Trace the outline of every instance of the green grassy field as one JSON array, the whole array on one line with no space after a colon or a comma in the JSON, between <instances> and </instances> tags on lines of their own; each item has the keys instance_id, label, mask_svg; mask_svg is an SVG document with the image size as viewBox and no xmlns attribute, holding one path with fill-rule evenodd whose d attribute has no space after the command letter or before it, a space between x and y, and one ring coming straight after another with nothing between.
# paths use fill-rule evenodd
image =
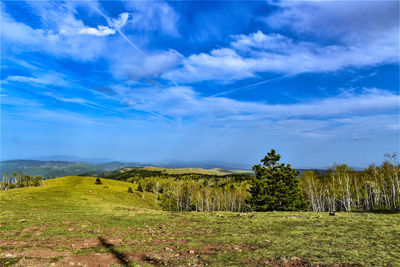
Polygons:
<instances>
[{"instance_id":1,"label":"green grassy field","mask_svg":"<svg viewBox=\"0 0 400 267\"><path fill-rule=\"evenodd\" d=\"M400 214L356 213L341 213L336 216L330 216L326 213L292 212L278 212L239 214L227 212L205 213L173 213L154 209L154 195L147 193L143 199L140 192L129 194L126 189L133 184L112 180L102 179L103 185L94 185L95 177L65 177L45 181L43 187L15 189L5 192L0 190L0 266L132 266L141 265L200 266L304 266L318 264L336 266L362 265L389 266L400 266Z\"/></svg>"}]
</instances>

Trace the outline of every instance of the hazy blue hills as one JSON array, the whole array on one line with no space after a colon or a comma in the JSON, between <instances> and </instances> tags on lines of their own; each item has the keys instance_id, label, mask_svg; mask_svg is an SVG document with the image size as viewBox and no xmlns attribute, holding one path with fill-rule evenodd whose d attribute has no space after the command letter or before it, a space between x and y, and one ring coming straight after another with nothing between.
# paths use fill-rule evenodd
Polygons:
<instances>
[{"instance_id":1,"label":"hazy blue hills","mask_svg":"<svg viewBox=\"0 0 400 267\"><path fill-rule=\"evenodd\" d=\"M190 162L176 161L177 162L170 161L167 163L129 162L122 162L101 158L90 158L92 159L70 156L50 156L48 157L37 157L33 159L21 159L0 161L0 175L7 173L10 175L15 172L21 171L25 174L42 176L45 178L50 178L66 176L83 175L97 176L107 172L118 170L124 168L156 167L165 168L198 168L209 169L218 168L227 170L232 169L236 170L239 169L248 170L252 167L246 167L230 163L209 161Z\"/></svg>"},{"instance_id":2,"label":"hazy blue hills","mask_svg":"<svg viewBox=\"0 0 400 267\"><path fill-rule=\"evenodd\" d=\"M86 158L70 156L53 156L49 157L38 157L34 159L10 160L0 161L0 177L6 173L10 175L21 170L23 174L44 176L42 178L50 178L66 176L77 176L81 175L94 176L103 175L104 173L111 172L125 168L135 168L152 167L165 168L164 172L191 173L195 173L212 174L216 173L223 174L230 174L240 172L245 173L251 170L251 166L224 162L210 161L173 161L171 160L166 163L132 162L125 162L113 161L103 158ZM324 173L327 170L317 170ZM306 169L297 169L301 172Z\"/></svg>"},{"instance_id":3,"label":"hazy blue hills","mask_svg":"<svg viewBox=\"0 0 400 267\"><path fill-rule=\"evenodd\" d=\"M94 164L100 164L114 162L116 161L108 158L88 158L76 156L58 155L54 155L52 156L39 156L30 158L28 158L32 160L43 161L61 161L78 162Z\"/></svg>"},{"instance_id":4,"label":"hazy blue hills","mask_svg":"<svg viewBox=\"0 0 400 267\"><path fill-rule=\"evenodd\" d=\"M119 169L127 166L132 167L136 167L135 165L127 163L119 162L112 162L100 164L93 164L82 162L60 161L50 161L28 160L9 160L5 161L0 161L0 174L8 173L10 175L15 172L21 171L25 174L34 175L39 175L45 178L61 177L62 176L78 175L86 173L90 173L94 175L106 171L111 171Z\"/></svg>"}]
</instances>

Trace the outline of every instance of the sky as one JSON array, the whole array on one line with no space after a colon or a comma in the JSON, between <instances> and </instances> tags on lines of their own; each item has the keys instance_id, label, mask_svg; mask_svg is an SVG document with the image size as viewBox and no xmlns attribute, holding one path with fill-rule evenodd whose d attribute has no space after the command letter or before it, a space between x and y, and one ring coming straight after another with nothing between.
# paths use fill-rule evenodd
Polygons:
<instances>
[{"instance_id":1,"label":"sky","mask_svg":"<svg viewBox=\"0 0 400 267\"><path fill-rule=\"evenodd\" d=\"M156 162L185 161L219 161L251 166L258 163L272 148L282 155L282 161L298 168L326 168L337 162L359 167L382 163L385 153L399 152L400 141L399 42L399 1L318 1L171 1L1 1L1 160L29 158L38 156L65 155L93 158L99 157L122 161Z\"/></svg>"}]
</instances>

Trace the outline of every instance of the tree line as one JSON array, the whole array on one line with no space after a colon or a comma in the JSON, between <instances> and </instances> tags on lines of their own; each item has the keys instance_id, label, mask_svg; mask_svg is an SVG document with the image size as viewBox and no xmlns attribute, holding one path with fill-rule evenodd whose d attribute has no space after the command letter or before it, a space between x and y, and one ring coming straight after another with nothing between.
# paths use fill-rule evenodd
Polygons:
<instances>
[{"instance_id":1,"label":"tree line","mask_svg":"<svg viewBox=\"0 0 400 267\"><path fill-rule=\"evenodd\" d=\"M142 197L145 197L146 192L150 192L154 194L155 200L155 204L166 210L173 211L227 211L242 212L251 210L250 206L245 202L250 195L248 191L250 187L249 181L244 181L240 182L236 181L232 178L227 178L222 181L208 179L196 180L169 178L150 177L140 180L138 183L137 191L142 192Z\"/></svg>"},{"instance_id":2,"label":"tree line","mask_svg":"<svg viewBox=\"0 0 400 267\"><path fill-rule=\"evenodd\" d=\"M353 171L345 164L339 165L335 165L325 174L320 174L314 171L308 171L304 172L300 180L300 187L303 194L309 205L309 210L314 211L363 211L386 210L400 210L400 164L396 164L396 154L391 155L387 155L387 160L379 166L371 165L363 171Z\"/></svg>"},{"instance_id":3,"label":"tree line","mask_svg":"<svg viewBox=\"0 0 400 267\"><path fill-rule=\"evenodd\" d=\"M33 187L39 186L42 185L43 180L42 176L38 176L24 175L21 171L17 171L19 172L14 173L10 176L9 177L8 173L4 174L1 181L0 182L0 190L9 190L14 188Z\"/></svg>"},{"instance_id":4,"label":"tree line","mask_svg":"<svg viewBox=\"0 0 400 267\"><path fill-rule=\"evenodd\" d=\"M280 155L272 150L261 160L261 164L253 165L254 176L243 175L237 176L216 176L192 174L172 176L168 175L160 175L155 177L137 178L139 177L129 178L127 180L138 184L137 190L142 193L143 198L148 191L155 195L155 203L166 210L177 211L235 211L240 212L253 210L258 211L288 210L331 211L365 211L388 210L400 210L400 166L397 162L396 155L386 155L386 160L379 166L372 165L362 171L354 171L345 164L336 164L323 174L316 171L305 171L301 174L288 164L280 163Z\"/></svg>"}]
</instances>

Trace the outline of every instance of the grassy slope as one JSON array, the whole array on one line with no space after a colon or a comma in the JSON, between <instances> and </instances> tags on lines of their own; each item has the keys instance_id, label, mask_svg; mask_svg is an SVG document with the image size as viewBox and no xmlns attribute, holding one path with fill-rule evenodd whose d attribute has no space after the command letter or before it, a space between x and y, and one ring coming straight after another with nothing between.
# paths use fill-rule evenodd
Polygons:
<instances>
[{"instance_id":1,"label":"grassy slope","mask_svg":"<svg viewBox=\"0 0 400 267\"><path fill-rule=\"evenodd\" d=\"M130 194L127 193L128 187L132 187L135 191L135 185L130 183L106 179L101 179L102 185L94 185L96 178L92 177L85 177L69 176L60 178L45 180L43 186L18 189L14 189L9 191L0 193L0 200L1 205L7 206L6 212L14 213L14 210L28 210L34 208L41 208L48 210L55 208L59 208L63 210L86 211L101 211L103 212L112 210L114 206L133 207L139 206L145 208L153 208L153 201L149 199L142 199L137 192ZM28 204L21 206L21 202Z\"/></svg>"},{"instance_id":2,"label":"grassy slope","mask_svg":"<svg viewBox=\"0 0 400 267\"><path fill-rule=\"evenodd\" d=\"M210 213L171 213L153 209L154 199L152 194L147 194L143 200L138 192L127 194L127 187L133 185L124 182L102 179L103 185L94 185L95 177L65 177L46 181L44 187L16 189L0 193L0 266L5 266L7 262L23 266L30 265L68 265L82 263L106 266L115 263L159 264L178 265L196 264L201 266L206 264L219 266L280 264L289 261L296 263L346 263L364 265L372 264L380 266L387 265L400 266L400 214L344 213L333 217L323 213L276 212L240 215L228 212ZM102 237L110 243L106 246L100 242ZM14 258L5 258L6 254L11 254Z\"/></svg>"}]
</instances>

